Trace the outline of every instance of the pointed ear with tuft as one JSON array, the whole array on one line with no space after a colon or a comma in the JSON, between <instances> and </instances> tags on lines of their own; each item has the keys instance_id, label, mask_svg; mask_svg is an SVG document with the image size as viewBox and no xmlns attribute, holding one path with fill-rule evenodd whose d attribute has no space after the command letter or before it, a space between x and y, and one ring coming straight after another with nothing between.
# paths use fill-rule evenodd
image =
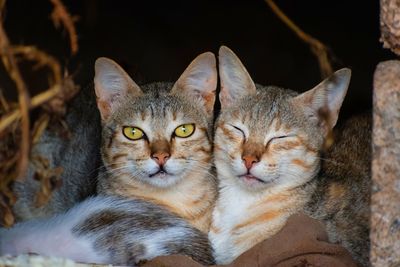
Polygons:
<instances>
[{"instance_id":1,"label":"pointed ear with tuft","mask_svg":"<svg viewBox=\"0 0 400 267\"><path fill-rule=\"evenodd\" d=\"M97 105L101 115L102 121L106 121L122 100L127 95L141 95L142 93L141 89L117 63L110 59L103 57L96 59L95 66L95 76L94 80L96 97L97 97Z\"/></svg>"},{"instance_id":2,"label":"pointed ear with tuft","mask_svg":"<svg viewBox=\"0 0 400 267\"><path fill-rule=\"evenodd\" d=\"M226 108L230 106L236 101L241 98L249 94L253 94L257 91L254 83L247 71L237 56L229 48L225 46L221 46L219 50L219 70L221 85L221 90L219 96L221 104L222 109Z\"/></svg>"},{"instance_id":3,"label":"pointed ear with tuft","mask_svg":"<svg viewBox=\"0 0 400 267\"><path fill-rule=\"evenodd\" d=\"M183 93L191 97L198 98L203 103L206 110L209 116L213 115L214 104L218 78L217 77L216 60L214 54L210 52L207 52L200 55L193 60L180 77L174 85L170 93L177 94L181 94Z\"/></svg>"},{"instance_id":4,"label":"pointed ear with tuft","mask_svg":"<svg viewBox=\"0 0 400 267\"><path fill-rule=\"evenodd\" d=\"M292 101L303 108L308 116L317 120L322 127L325 134L327 134L335 125L337 121L339 113L341 107L349 85L351 76L351 70L347 68L344 68L337 71L312 89L301 94L295 97Z\"/></svg>"}]
</instances>

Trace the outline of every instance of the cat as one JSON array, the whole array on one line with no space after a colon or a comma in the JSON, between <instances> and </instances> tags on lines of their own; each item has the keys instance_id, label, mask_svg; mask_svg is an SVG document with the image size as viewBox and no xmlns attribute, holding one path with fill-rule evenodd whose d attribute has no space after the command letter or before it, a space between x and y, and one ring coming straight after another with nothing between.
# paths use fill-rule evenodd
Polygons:
<instances>
[{"instance_id":1,"label":"cat","mask_svg":"<svg viewBox=\"0 0 400 267\"><path fill-rule=\"evenodd\" d=\"M103 58L96 61L95 87L97 98L97 104L101 114L103 127L101 152L104 166L99 177L97 190L99 194L139 198L164 207L185 219L195 227L205 233L209 230L211 215L217 192L215 176L212 172L212 137L213 111L217 82L216 57L210 52L198 56L184 72L175 84L154 83L144 87L145 94L116 63Z\"/></svg>"},{"instance_id":2,"label":"cat","mask_svg":"<svg viewBox=\"0 0 400 267\"><path fill-rule=\"evenodd\" d=\"M221 104L221 112L215 123L214 152L215 162L219 184L219 194L213 213L209 237L215 252L214 256L217 263L226 264L232 261L243 252L278 232L285 224L289 216L298 212L302 212L325 223L330 241L342 244L361 265L368 265L369 239L368 241L370 164L370 123L366 117L351 122L345 126L335 143L326 153L322 153L325 139L337 122L339 111L348 88L351 74L349 69L341 69L309 91L299 94L294 91L273 86L261 86L255 84L237 56L227 47L222 46L219 51L219 70L221 89L219 96Z\"/></svg>"},{"instance_id":3,"label":"cat","mask_svg":"<svg viewBox=\"0 0 400 267\"><path fill-rule=\"evenodd\" d=\"M61 186L54 188L48 202L38 206L36 203L36 198L41 188L41 182L36 179L36 167L33 161L30 161L27 172L22 181L15 181L12 186L12 190L17 199L16 203L12 207L16 221L19 222L37 218L46 218L58 213L64 212L87 197L96 193L96 179L101 161L99 150L101 142L101 131L100 116L96 106L94 91L90 86L82 89L69 105L65 120L65 123L68 127L70 137L66 136L54 127L50 127L44 131L38 143L33 146L30 155L31 158L40 157L44 157L48 162L50 169L58 167L62 167L62 172L60 178Z\"/></svg>"},{"instance_id":4,"label":"cat","mask_svg":"<svg viewBox=\"0 0 400 267\"><path fill-rule=\"evenodd\" d=\"M217 74L215 56L209 52L200 55L192 62L175 84L167 83L155 83L144 86L145 94L118 64L110 59L102 58L97 59L95 65L95 91L103 128L101 151L104 166L100 170L101 174L98 179L98 190L99 196L91 198L75 206L65 214L20 223L9 230L4 229L0 230L0 254L38 253L45 255L67 257L77 261L86 262L121 264L132 264L161 255L180 253L190 256L206 265L214 262L206 234L209 228L212 208L216 195L216 182L212 173L211 151L213 112L217 82Z\"/></svg>"},{"instance_id":5,"label":"cat","mask_svg":"<svg viewBox=\"0 0 400 267\"><path fill-rule=\"evenodd\" d=\"M98 161L96 153L89 153L97 142L90 139L92 135L96 141L101 131L101 143L95 148L101 147L102 165L99 169L99 175L95 182L97 194L140 198L165 207L172 212L184 218L203 232L208 232L213 204L217 194L215 176L212 172L212 128L217 76L215 55L208 52L200 55L190 64L175 84L162 82L147 84L140 88L116 62L106 58L99 58L95 64L95 77L94 81L97 106L101 116L101 129L96 123L92 125L75 122L82 128L87 127L91 130L78 132L76 144L71 145L72 141L63 146L68 148L66 158L55 144L50 143L46 151L52 155L58 151L63 160L55 161L66 165L64 168L70 176L63 176L66 182L44 208L32 209L32 201L35 191L28 187L30 183L21 184L17 195L21 197L14 210L24 219L39 217L45 218L68 209L75 203L79 202L79 198L73 196L82 191L81 186L88 186L87 177L90 168L81 168L79 159L92 162L87 164L93 166L93 162ZM83 111L80 115L85 123L93 115L95 123L97 114L88 114ZM74 171L79 178L74 177ZM75 167L69 163L76 163Z\"/></svg>"},{"instance_id":6,"label":"cat","mask_svg":"<svg viewBox=\"0 0 400 267\"><path fill-rule=\"evenodd\" d=\"M132 266L161 255L184 254L205 265L213 264L212 250L207 235L193 227L184 220L162 208L146 201L109 196L97 196L89 198L75 206L65 214L58 214L50 218L33 220L19 223L10 229L0 229L0 255L14 255L33 253L44 255L68 258L78 262L85 263L124 265Z\"/></svg>"}]
</instances>

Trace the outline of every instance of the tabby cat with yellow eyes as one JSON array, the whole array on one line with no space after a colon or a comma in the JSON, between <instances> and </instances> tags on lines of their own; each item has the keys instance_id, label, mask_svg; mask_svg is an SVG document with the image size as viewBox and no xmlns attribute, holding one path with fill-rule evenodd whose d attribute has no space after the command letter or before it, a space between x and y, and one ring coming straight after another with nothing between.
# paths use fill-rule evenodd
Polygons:
<instances>
[{"instance_id":1,"label":"tabby cat with yellow eyes","mask_svg":"<svg viewBox=\"0 0 400 267\"><path fill-rule=\"evenodd\" d=\"M141 88L114 62L103 57L96 61L95 89L103 126L101 151L104 167L98 178L98 194L115 195L130 198L139 198L164 207L187 220L198 229L204 232L208 232L212 207L216 197L216 183L212 170L212 134L213 112L217 82L217 75L215 57L212 53L204 53L196 58L188 67L175 84L169 83L154 83L146 85Z\"/></svg>"},{"instance_id":2,"label":"tabby cat with yellow eyes","mask_svg":"<svg viewBox=\"0 0 400 267\"><path fill-rule=\"evenodd\" d=\"M180 254L187 255L204 264L209 265L214 263L211 247L207 235L210 226L211 214L217 193L215 177L212 173L212 134L213 112L217 79L215 56L211 53L204 53L196 58L188 67L175 84L167 83L152 83L139 88L120 66L110 59L100 57L95 64L95 91L102 122L102 139L101 152L104 165L98 180L98 196L88 198L74 206L66 212L44 218L19 223L10 229L0 229L0 256L5 254L16 255L23 253L34 253L50 256L66 257L79 262L124 265L134 265L161 255ZM61 189L65 191L78 189L81 182L73 177L67 177L76 182ZM82 113L82 117L92 115Z\"/></svg>"}]
</instances>

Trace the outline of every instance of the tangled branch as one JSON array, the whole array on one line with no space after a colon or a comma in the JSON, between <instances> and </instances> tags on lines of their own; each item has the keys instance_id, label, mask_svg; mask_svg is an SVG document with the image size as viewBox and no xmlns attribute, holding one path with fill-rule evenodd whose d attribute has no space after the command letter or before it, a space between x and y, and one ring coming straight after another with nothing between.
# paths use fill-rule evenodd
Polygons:
<instances>
[{"instance_id":1,"label":"tangled branch","mask_svg":"<svg viewBox=\"0 0 400 267\"><path fill-rule=\"evenodd\" d=\"M283 23L284 22L301 40L309 45L313 54L316 56L319 63L322 78L325 78L333 73L333 69L330 62L329 57L329 48L324 44L317 39L306 33L291 20L274 2L273 0L264 0Z\"/></svg>"},{"instance_id":2,"label":"tangled branch","mask_svg":"<svg viewBox=\"0 0 400 267\"><path fill-rule=\"evenodd\" d=\"M53 11L51 15L52 20L56 28L59 28L62 23L68 32L70 40L71 54L74 55L78 52L78 39L73 19L69 13L66 8L60 0L50 0L54 7Z\"/></svg>"},{"instance_id":3,"label":"tangled branch","mask_svg":"<svg viewBox=\"0 0 400 267\"><path fill-rule=\"evenodd\" d=\"M19 106L21 117L21 124L22 132L20 149L19 154L17 179L21 179L25 173L28 165L30 144L29 140L30 134L29 130L30 126L29 109L30 103L30 99L26 84L22 78L21 74L18 67L7 36L3 27L2 23L0 23L0 55L3 63L11 77L15 83L18 91L18 96ZM2 14L2 10L0 10L0 21L4 20L3 19Z\"/></svg>"},{"instance_id":4,"label":"tangled branch","mask_svg":"<svg viewBox=\"0 0 400 267\"><path fill-rule=\"evenodd\" d=\"M15 202L16 198L10 186L13 181L22 179L26 175L30 153L30 146L37 142L48 125L51 118L59 118L62 124L62 117L66 111L66 102L72 98L79 90L70 76L63 77L61 67L58 61L53 57L33 46L14 46L10 42L2 24L3 20L2 11L5 5L5 0L0 0L0 57L7 72L14 82L18 91L18 105L7 101L0 90L0 189L0 224L7 226L14 224L14 218L11 207ZM36 197L36 204L41 205L47 202L52 192L60 183L59 177L62 171L61 167L51 168L47 159L40 155L37 155L30 160L36 169L34 177L40 182L40 189ZM49 71L48 79L50 88L30 98L27 86L16 63L22 60L35 62L34 69L46 67ZM72 54L78 52L77 37L73 21L60 0L50 0L54 5L52 16L53 22L58 26L61 22L69 32ZM34 122L32 132L29 114L29 110L41 106L45 112L42 111Z\"/></svg>"}]
</instances>

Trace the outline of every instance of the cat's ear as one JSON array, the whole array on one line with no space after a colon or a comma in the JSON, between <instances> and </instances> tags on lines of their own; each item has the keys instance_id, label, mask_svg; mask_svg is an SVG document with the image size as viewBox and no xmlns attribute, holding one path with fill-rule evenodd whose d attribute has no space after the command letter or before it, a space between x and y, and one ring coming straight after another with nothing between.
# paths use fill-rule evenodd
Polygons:
<instances>
[{"instance_id":1,"label":"cat's ear","mask_svg":"<svg viewBox=\"0 0 400 267\"><path fill-rule=\"evenodd\" d=\"M226 108L230 106L237 100L249 94L252 94L256 92L256 87L252 79L243 65L237 56L229 48L225 46L221 46L219 50L219 72L221 85L221 89L219 97L221 104L222 109Z\"/></svg>"},{"instance_id":2,"label":"cat's ear","mask_svg":"<svg viewBox=\"0 0 400 267\"><path fill-rule=\"evenodd\" d=\"M117 63L110 59L103 57L96 59L95 66L95 76L94 80L96 97L97 97L97 105L101 115L102 120L107 120L111 114L126 95L141 95L142 93L141 89Z\"/></svg>"},{"instance_id":3,"label":"cat's ear","mask_svg":"<svg viewBox=\"0 0 400 267\"><path fill-rule=\"evenodd\" d=\"M170 93L180 94L184 93L184 94L200 99L209 115L213 115L214 104L218 79L215 56L212 52L207 52L200 55L193 60L180 77L174 85Z\"/></svg>"},{"instance_id":4,"label":"cat's ear","mask_svg":"<svg viewBox=\"0 0 400 267\"><path fill-rule=\"evenodd\" d=\"M309 117L317 119L325 132L326 133L334 127L337 121L339 112L347 91L350 82L351 74L351 70L347 68L344 68L337 71L312 89L301 94L295 97L292 101L297 104L303 106L305 111Z\"/></svg>"}]
</instances>

